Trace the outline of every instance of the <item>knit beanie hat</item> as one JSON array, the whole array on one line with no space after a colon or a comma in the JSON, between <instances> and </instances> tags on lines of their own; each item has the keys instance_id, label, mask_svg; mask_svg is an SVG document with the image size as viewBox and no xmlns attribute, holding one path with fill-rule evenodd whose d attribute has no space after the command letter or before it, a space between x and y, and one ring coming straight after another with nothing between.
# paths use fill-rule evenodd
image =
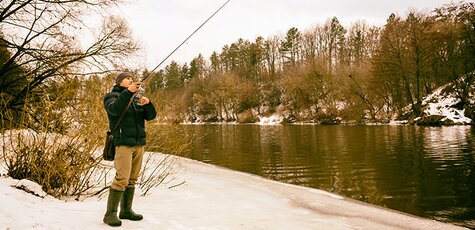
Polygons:
<instances>
[{"instance_id":1,"label":"knit beanie hat","mask_svg":"<svg viewBox=\"0 0 475 230\"><path fill-rule=\"evenodd\" d=\"M120 85L120 84L124 79L128 77L132 77L133 76L129 73L127 72L122 72L118 74L115 80L116 85Z\"/></svg>"}]
</instances>

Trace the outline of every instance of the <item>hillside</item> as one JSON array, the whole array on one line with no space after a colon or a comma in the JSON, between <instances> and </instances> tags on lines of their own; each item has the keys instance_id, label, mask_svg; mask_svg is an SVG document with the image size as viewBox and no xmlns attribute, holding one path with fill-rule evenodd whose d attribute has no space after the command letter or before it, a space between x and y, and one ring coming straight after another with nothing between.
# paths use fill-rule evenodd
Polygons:
<instances>
[{"instance_id":1,"label":"hillside","mask_svg":"<svg viewBox=\"0 0 475 230\"><path fill-rule=\"evenodd\" d=\"M468 105L464 108L460 108L461 100L456 95L455 90L447 90L453 87L449 84L438 88L432 93L425 97L422 103L424 109L423 114L425 115L417 117L408 123L420 125L468 125L474 122L470 117L473 117L473 110L467 108L472 108ZM472 92L468 97L470 103L473 107L475 100L475 96Z\"/></svg>"}]
</instances>

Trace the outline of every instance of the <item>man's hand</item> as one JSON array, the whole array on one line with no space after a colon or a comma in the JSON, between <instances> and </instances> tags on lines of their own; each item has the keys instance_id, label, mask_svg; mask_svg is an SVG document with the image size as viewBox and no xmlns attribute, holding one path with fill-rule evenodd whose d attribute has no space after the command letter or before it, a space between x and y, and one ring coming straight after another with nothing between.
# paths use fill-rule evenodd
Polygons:
<instances>
[{"instance_id":1,"label":"man's hand","mask_svg":"<svg viewBox=\"0 0 475 230\"><path fill-rule=\"evenodd\" d=\"M145 105L151 102L150 101L147 97L142 97L139 99L139 103L142 105Z\"/></svg>"}]
</instances>

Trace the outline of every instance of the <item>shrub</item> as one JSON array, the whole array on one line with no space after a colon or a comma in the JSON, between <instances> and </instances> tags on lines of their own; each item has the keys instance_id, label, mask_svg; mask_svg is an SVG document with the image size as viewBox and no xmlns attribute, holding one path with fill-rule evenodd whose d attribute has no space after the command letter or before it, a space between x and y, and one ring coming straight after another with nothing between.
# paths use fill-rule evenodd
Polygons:
<instances>
[{"instance_id":1,"label":"shrub","mask_svg":"<svg viewBox=\"0 0 475 230\"><path fill-rule=\"evenodd\" d=\"M62 92L52 100L47 97L39 103L29 105L22 115L4 113L3 116L9 116L15 120L15 125L8 124L2 119L2 127L11 127L4 130L1 136L1 163L5 164L8 176L17 179L28 179L41 185L44 191L55 197L72 196L78 197L88 195L99 194L107 189L114 176L110 176L113 164L109 162L104 162L100 153L108 126L107 117L103 107L103 96L108 86L100 82L104 80L97 78L93 78L82 82L81 87L73 89L66 87L61 87ZM153 124L147 126L148 130L146 151L161 152L176 155L183 155L186 151L190 139L183 134L177 126L162 126ZM139 183L144 195L152 188L171 180L171 175L176 165L176 158L165 155L161 157L150 157L154 155L149 153L144 161L142 178ZM35 119L36 111L41 111L41 119ZM71 93L67 90L76 90ZM61 129L56 128L61 125Z\"/></svg>"},{"instance_id":2,"label":"shrub","mask_svg":"<svg viewBox=\"0 0 475 230\"><path fill-rule=\"evenodd\" d=\"M145 147L149 153L144 156L143 169L139 178L138 185L142 192L142 196L146 195L150 190L152 188L164 183L169 183L175 179L173 176L180 168L179 159L173 156L185 156L189 151L190 144L195 136L187 136L182 126L177 125L155 124L151 124L147 125L147 144ZM159 153L165 153L167 154L156 155Z\"/></svg>"},{"instance_id":3,"label":"shrub","mask_svg":"<svg viewBox=\"0 0 475 230\"><path fill-rule=\"evenodd\" d=\"M101 84L90 84L86 80L81 87L69 87L70 81L59 81L53 83L60 92L56 92L54 96L46 89L41 100L33 99L23 109L24 113L18 114L3 113L3 115L11 118L3 120L2 127L11 128L4 130L2 137L2 148L3 162L6 167L8 176L17 179L29 179L41 185L44 191L55 197L70 196L79 196L85 193L100 183L105 175L97 172L101 159L97 152L103 140L100 130L106 130L105 115L102 111L102 100L96 97L101 90ZM15 120L15 125L5 122Z\"/></svg>"},{"instance_id":4,"label":"shrub","mask_svg":"<svg viewBox=\"0 0 475 230\"><path fill-rule=\"evenodd\" d=\"M17 131L17 134L10 133L9 136L16 136L16 141L11 146L10 151L4 154L4 160L8 170L7 175L15 179L28 179L37 182L47 193L56 197L60 197L64 195L77 195L87 190L87 185L83 185L82 180L87 172L96 166L100 160L91 154L95 149L94 145L88 144L86 140L79 140L74 137L69 137L58 134L29 131Z\"/></svg>"}]
</instances>

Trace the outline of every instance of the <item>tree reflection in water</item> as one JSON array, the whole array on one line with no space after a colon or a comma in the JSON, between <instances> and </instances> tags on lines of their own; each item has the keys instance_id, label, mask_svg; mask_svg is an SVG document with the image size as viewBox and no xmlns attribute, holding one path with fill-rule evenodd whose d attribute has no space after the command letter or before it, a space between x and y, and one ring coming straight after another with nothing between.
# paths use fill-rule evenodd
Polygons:
<instances>
[{"instance_id":1,"label":"tree reflection in water","mask_svg":"<svg viewBox=\"0 0 475 230\"><path fill-rule=\"evenodd\" d=\"M432 219L475 228L475 202L473 198L475 181L474 127L468 126L432 127L406 126L340 126L294 125L261 126L256 125L184 125L186 131L201 137L192 144L191 158L280 181L324 190L362 201Z\"/></svg>"}]
</instances>

